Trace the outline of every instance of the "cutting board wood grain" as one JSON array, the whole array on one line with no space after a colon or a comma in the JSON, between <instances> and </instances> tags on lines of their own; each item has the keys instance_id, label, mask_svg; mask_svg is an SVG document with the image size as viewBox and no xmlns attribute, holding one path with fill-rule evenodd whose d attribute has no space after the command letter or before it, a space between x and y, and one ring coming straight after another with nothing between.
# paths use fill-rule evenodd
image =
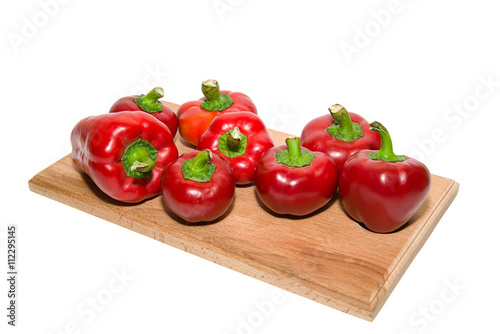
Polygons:
<instances>
[{"instance_id":1,"label":"cutting board wood grain","mask_svg":"<svg viewBox=\"0 0 500 334\"><path fill-rule=\"evenodd\" d=\"M337 195L323 208L313 214L300 218L273 214L260 202L253 186L237 187L235 200L226 214L213 224L186 225L170 211L160 196L137 204L124 204L110 198L99 190L90 178L76 169L69 154L34 176L28 183L32 191L187 252L299 295L366 320L372 321L457 194L459 186L456 181L432 174L432 186L426 201L412 219L402 229L390 234L378 234L370 232L347 216ZM287 134L269 129L276 145L284 144ZM176 143L181 154L195 148L183 142L177 134ZM178 105L169 103L173 110L177 110Z\"/></svg>"}]
</instances>

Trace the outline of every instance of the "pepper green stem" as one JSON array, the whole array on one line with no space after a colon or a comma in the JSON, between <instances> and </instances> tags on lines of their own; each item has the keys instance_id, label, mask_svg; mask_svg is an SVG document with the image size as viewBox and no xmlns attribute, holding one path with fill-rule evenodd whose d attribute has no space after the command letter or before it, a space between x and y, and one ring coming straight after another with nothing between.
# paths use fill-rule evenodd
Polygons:
<instances>
[{"instance_id":1,"label":"pepper green stem","mask_svg":"<svg viewBox=\"0 0 500 334\"><path fill-rule=\"evenodd\" d=\"M207 162L208 162L212 159L213 155L213 153L208 149L204 149L206 150L203 150L199 153L197 155L193 160L190 166L190 170L194 172L200 173L206 170L207 168Z\"/></svg>"},{"instance_id":2,"label":"pepper green stem","mask_svg":"<svg viewBox=\"0 0 500 334\"><path fill-rule=\"evenodd\" d=\"M389 162L398 162L406 160L404 155L395 155L393 149L392 140L388 131L381 123L376 121L371 123L370 124L370 130L375 131L380 135L381 142L381 146L378 152L370 153L367 154L371 159L376 160L381 160Z\"/></svg>"},{"instance_id":3,"label":"pepper green stem","mask_svg":"<svg viewBox=\"0 0 500 334\"><path fill-rule=\"evenodd\" d=\"M203 94L208 101L212 101L218 99L220 94L220 88L218 83L217 80L211 79L209 79L202 82L202 90Z\"/></svg>"},{"instance_id":4,"label":"pepper green stem","mask_svg":"<svg viewBox=\"0 0 500 334\"><path fill-rule=\"evenodd\" d=\"M300 137L292 137L285 138L285 142L287 146L288 151L288 155L290 159L296 159L301 157L302 153L300 143Z\"/></svg>"},{"instance_id":5,"label":"pepper green stem","mask_svg":"<svg viewBox=\"0 0 500 334\"><path fill-rule=\"evenodd\" d=\"M289 167L303 167L307 166L311 164L316 155L311 152L307 149L302 149L300 144L300 137L295 137L294 136L286 138L285 142L287 146L287 150L282 150L276 151L275 159L277 163L283 164Z\"/></svg>"},{"instance_id":6,"label":"pepper green stem","mask_svg":"<svg viewBox=\"0 0 500 334\"><path fill-rule=\"evenodd\" d=\"M329 108L330 113L335 121L332 125L327 128L326 127L326 131L335 138L342 141L347 142L351 142L363 136L363 131L360 124L352 122L349 114L345 108L339 104L335 104Z\"/></svg>"},{"instance_id":7,"label":"pepper green stem","mask_svg":"<svg viewBox=\"0 0 500 334\"><path fill-rule=\"evenodd\" d=\"M240 145L242 138L242 134L237 126L233 129L228 131L227 142L227 144L228 148L232 151L238 151L240 147Z\"/></svg>"},{"instance_id":8,"label":"pepper green stem","mask_svg":"<svg viewBox=\"0 0 500 334\"><path fill-rule=\"evenodd\" d=\"M150 176L151 172L154 168L157 157L157 150L148 142L139 139L127 147L123 155L121 160L125 171L127 176L131 177L140 178L146 178Z\"/></svg>"},{"instance_id":9,"label":"pepper green stem","mask_svg":"<svg viewBox=\"0 0 500 334\"><path fill-rule=\"evenodd\" d=\"M233 127L235 128L229 130L219 137L218 150L230 159L239 156L244 155L246 151L247 143L247 136L240 131L238 127Z\"/></svg>"},{"instance_id":10,"label":"pepper green stem","mask_svg":"<svg viewBox=\"0 0 500 334\"><path fill-rule=\"evenodd\" d=\"M150 113L158 112L162 111L163 107L162 103L158 100L164 96L164 90L160 87L156 87L147 94L146 95L142 94L134 98L134 102L143 110Z\"/></svg>"},{"instance_id":11,"label":"pepper green stem","mask_svg":"<svg viewBox=\"0 0 500 334\"><path fill-rule=\"evenodd\" d=\"M220 89L217 80L210 79L202 82L202 91L205 97L204 101L201 104L201 108L208 111L221 111L226 109L235 102L230 98L228 94L220 94Z\"/></svg>"},{"instance_id":12,"label":"pepper green stem","mask_svg":"<svg viewBox=\"0 0 500 334\"><path fill-rule=\"evenodd\" d=\"M340 127L340 129L345 133L354 131L353 130L353 124L347 111L343 106L339 104L335 104L329 108L330 113L333 118L339 123Z\"/></svg>"},{"instance_id":13,"label":"pepper green stem","mask_svg":"<svg viewBox=\"0 0 500 334\"><path fill-rule=\"evenodd\" d=\"M213 153L208 149L200 151L193 159L185 160L182 164L182 173L184 178L199 182L209 182L214 174L216 167L216 165L210 161L213 157Z\"/></svg>"}]
</instances>

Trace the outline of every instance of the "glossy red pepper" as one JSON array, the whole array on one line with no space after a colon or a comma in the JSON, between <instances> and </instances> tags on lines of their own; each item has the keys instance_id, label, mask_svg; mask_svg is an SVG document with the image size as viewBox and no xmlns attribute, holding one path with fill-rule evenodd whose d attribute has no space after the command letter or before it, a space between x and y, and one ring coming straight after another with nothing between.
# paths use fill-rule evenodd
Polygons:
<instances>
[{"instance_id":1,"label":"glossy red pepper","mask_svg":"<svg viewBox=\"0 0 500 334\"><path fill-rule=\"evenodd\" d=\"M329 107L330 115L324 115L312 120L304 127L301 135L302 145L310 150L315 151L323 152L329 155L335 162L340 170L348 157L355 152L364 149L380 149L380 139L378 135L369 130L369 124L364 118L354 113L348 113L345 108L338 104Z\"/></svg>"},{"instance_id":2,"label":"glossy red pepper","mask_svg":"<svg viewBox=\"0 0 500 334\"><path fill-rule=\"evenodd\" d=\"M187 102L181 105L177 111L177 115L179 122L179 132L184 140L193 145L197 145L200 137L207 129L212 121L215 117L224 113L240 111L248 111L257 114L257 108L249 97L243 93L226 91L220 91L218 82L215 80L207 80L202 83L202 90L204 97L194 101Z\"/></svg>"},{"instance_id":3,"label":"glossy red pepper","mask_svg":"<svg viewBox=\"0 0 500 334\"><path fill-rule=\"evenodd\" d=\"M379 134L382 142L380 150L362 150L355 153L346 161L341 171L339 179L339 192L344 206L349 215L357 221L363 223L370 231L384 233L392 232L403 226L416 212L424 202L430 190L431 182L431 175L426 166L419 161L403 155L394 155L391 138L386 128L377 121L370 124L372 130Z\"/></svg>"},{"instance_id":4,"label":"glossy red pepper","mask_svg":"<svg viewBox=\"0 0 500 334\"><path fill-rule=\"evenodd\" d=\"M219 116L214 119L208 129L200 138L198 145L198 150L209 149L214 153L219 155L228 161L235 175L236 183L240 185L248 184L253 182L255 167L263 153L274 146L273 141L264 123L256 114L248 112L231 112Z\"/></svg>"},{"instance_id":5,"label":"glossy red pepper","mask_svg":"<svg viewBox=\"0 0 500 334\"><path fill-rule=\"evenodd\" d=\"M105 194L119 201L136 203L159 194L161 174L165 166L179 156L171 134L166 126L155 118L144 112L134 111L130 112L111 113L84 118L76 124L72 131L71 136L72 151L71 156L76 167L86 173Z\"/></svg>"},{"instance_id":6,"label":"glossy red pepper","mask_svg":"<svg viewBox=\"0 0 500 334\"><path fill-rule=\"evenodd\" d=\"M286 138L286 145L277 146L265 152L256 166L255 177L255 185L258 196L269 209L279 214L287 214L302 216L312 213L327 204L336 192L339 171L332 159L322 152L312 152L300 146L300 138L296 137Z\"/></svg>"},{"instance_id":7,"label":"glossy red pepper","mask_svg":"<svg viewBox=\"0 0 500 334\"><path fill-rule=\"evenodd\" d=\"M229 208L234 198L235 190L235 182L234 175L228 163L222 158L214 154L209 150L198 151L197 149L183 154L177 159L166 167L162 175L161 184L161 191L164 200L167 205L174 213L188 223L211 222L222 216Z\"/></svg>"},{"instance_id":8,"label":"glossy red pepper","mask_svg":"<svg viewBox=\"0 0 500 334\"><path fill-rule=\"evenodd\" d=\"M156 87L150 91L147 95L142 94L123 97L117 100L110 108L110 113L126 111L143 111L148 113L156 118L168 127L173 137L176 135L178 124L178 120L176 115L171 108L170 108L164 103L158 100L164 96L164 90L160 87Z\"/></svg>"}]
</instances>

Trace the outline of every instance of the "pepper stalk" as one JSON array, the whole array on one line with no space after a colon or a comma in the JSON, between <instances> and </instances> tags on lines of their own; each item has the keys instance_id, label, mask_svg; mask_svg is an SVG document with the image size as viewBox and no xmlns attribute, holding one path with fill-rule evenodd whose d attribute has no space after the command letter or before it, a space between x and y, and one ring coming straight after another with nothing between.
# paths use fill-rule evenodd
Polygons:
<instances>
[{"instance_id":1,"label":"pepper stalk","mask_svg":"<svg viewBox=\"0 0 500 334\"><path fill-rule=\"evenodd\" d=\"M149 142L138 139L127 147L121 159L122 164L126 173L128 177L142 178L146 178L150 177L151 173L155 166L158 152Z\"/></svg>"},{"instance_id":2,"label":"pepper stalk","mask_svg":"<svg viewBox=\"0 0 500 334\"><path fill-rule=\"evenodd\" d=\"M220 94L220 89L217 80L211 79L202 82L202 91L205 97L205 98L201 104L201 108L208 111L222 111L226 109L231 106L234 102L229 96L228 94Z\"/></svg>"},{"instance_id":3,"label":"pepper stalk","mask_svg":"<svg viewBox=\"0 0 500 334\"><path fill-rule=\"evenodd\" d=\"M352 121L347 111L341 104L336 104L329 107L329 111L332 117L335 121L332 125L327 128L326 131L335 138L339 140L347 142L351 142L363 136L363 131L361 125Z\"/></svg>"},{"instance_id":4,"label":"pepper stalk","mask_svg":"<svg viewBox=\"0 0 500 334\"><path fill-rule=\"evenodd\" d=\"M247 136L240 131L238 127L233 127L235 128L229 130L225 133L219 137L218 150L230 159L239 156L244 155L246 151L247 143Z\"/></svg>"},{"instance_id":5,"label":"pepper stalk","mask_svg":"<svg viewBox=\"0 0 500 334\"><path fill-rule=\"evenodd\" d=\"M133 99L136 104L143 110L149 113L161 112L163 109L163 104L158 100L164 96L164 90L160 87L154 87L147 95L142 94L134 98Z\"/></svg>"},{"instance_id":6,"label":"pepper stalk","mask_svg":"<svg viewBox=\"0 0 500 334\"><path fill-rule=\"evenodd\" d=\"M288 150L282 150L276 151L275 157L277 162L285 165L291 167L303 167L307 166L311 164L316 155L311 152L307 149L302 149L300 142L300 137L291 136L291 137L286 138L285 142Z\"/></svg>"},{"instance_id":7,"label":"pepper stalk","mask_svg":"<svg viewBox=\"0 0 500 334\"><path fill-rule=\"evenodd\" d=\"M210 161L213 157L213 153L208 149L200 151L193 159L185 160L182 164L182 172L184 179L188 179L199 182L209 182L214 174L216 167L216 165Z\"/></svg>"},{"instance_id":8,"label":"pepper stalk","mask_svg":"<svg viewBox=\"0 0 500 334\"><path fill-rule=\"evenodd\" d=\"M392 140L388 131L381 123L375 121L370 123L370 130L375 131L380 135L381 142L381 146L379 151L367 154L367 156L374 160L381 160L389 162L398 162L406 160L404 155L396 155L393 150Z\"/></svg>"}]
</instances>

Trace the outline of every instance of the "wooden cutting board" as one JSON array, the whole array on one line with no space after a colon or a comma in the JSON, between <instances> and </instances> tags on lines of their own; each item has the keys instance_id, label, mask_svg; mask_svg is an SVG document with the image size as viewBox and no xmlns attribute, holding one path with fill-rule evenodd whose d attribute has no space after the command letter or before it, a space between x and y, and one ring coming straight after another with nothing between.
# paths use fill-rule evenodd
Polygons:
<instances>
[{"instance_id":1,"label":"wooden cutting board","mask_svg":"<svg viewBox=\"0 0 500 334\"><path fill-rule=\"evenodd\" d=\"M301 218L286 216L277 216L265 208L258 198L253 186L237 187L234 203L225 215L215 223L195 226L184 225L167 207L160 196L138 204L124 204L110 198L98 189L89 177L75 169L69 154L34 176L28 183L32 191L182 250L331 307L366 320L372 321L457 194L459 186L456 181L432 174L432 186L428 197L420 209L405 227L392 234L378 234L370 232L347 216L337 194L325 207L314 214ZM287 134L270 130L276 146L283 144ZM176 141L180 154L193 149L177 137ZM173 110L177 110L178 105L170 104Z\"/></svg>"}]
</instances>

